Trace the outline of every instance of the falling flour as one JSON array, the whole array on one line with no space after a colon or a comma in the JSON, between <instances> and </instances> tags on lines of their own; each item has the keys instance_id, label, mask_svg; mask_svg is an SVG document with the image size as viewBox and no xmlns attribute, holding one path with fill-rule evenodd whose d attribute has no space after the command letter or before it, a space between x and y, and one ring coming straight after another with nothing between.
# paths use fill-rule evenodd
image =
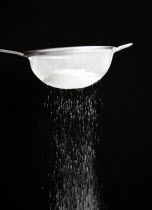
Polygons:
<instances>
[{"instance_id":1,"label":"falling flour","mask_svg":"<svg viewBox=\"0 0 152 210\"><path fill-rule=\"evenodd\" d=\"M48 84L50 86L65 89L70 89L83 88L89 86L93 84L99 80L101 79L101 77L100 75L93 72L87 71L86 71L83 69L60 69L62 70L57 70L52 73L49 77L44 80L44 83Z\"/></svg>"},{"instance_id":2,"label":"falling flour","mask_svg":"<svg viewBox=\"0 0 152 210\"><path fill-rule=\"evenodd\" d=\"M96 145L99 140L99 135L96 133L101 130L99 117L97 111L96 91L89 95L84 94L83 89L80 89L75 92L57 89L50 92L48 96L48 101L45 105L47 108L49 114L50 124L50 137L49 160L49 173L48 175L50 187L49 201L50 205L50 210L101 210L105 209L103 203L96 173Z\"/></svg>"}]
</instances>

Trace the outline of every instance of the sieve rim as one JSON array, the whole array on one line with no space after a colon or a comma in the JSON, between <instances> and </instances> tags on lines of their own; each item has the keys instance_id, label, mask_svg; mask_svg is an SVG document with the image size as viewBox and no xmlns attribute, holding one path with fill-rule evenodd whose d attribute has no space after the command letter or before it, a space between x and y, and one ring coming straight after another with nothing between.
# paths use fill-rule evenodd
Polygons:
<instances>
[{"instance_id":1,"label":"sieve rim","mask_svg":"<svg viewBox=\"0 0 152 210\"><path fill-rule=\"evenodd\" d=\"M35 50L27 51L23 53L28 57L35 56L44 56L49 54L49 56L53 55L57 53L59 53L59 55L67 55L71 53L79 52L83 52L98 51L109 51L110 49L110 51L115 47L113 46L74 46L70 47L64 47L50 48Z\"/></svg>"}]
</instances>

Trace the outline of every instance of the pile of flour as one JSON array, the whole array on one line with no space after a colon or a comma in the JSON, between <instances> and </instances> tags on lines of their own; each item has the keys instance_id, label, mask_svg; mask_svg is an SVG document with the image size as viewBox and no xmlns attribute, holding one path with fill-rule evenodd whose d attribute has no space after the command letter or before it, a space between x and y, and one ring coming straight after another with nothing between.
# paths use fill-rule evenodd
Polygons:
<instances>
[{"instance_id":1,"label":"pile of flour","mask_svg":"<svg viewBox=\"0 0 152 210\"><path fill-rule=\"evenodd\" d=\"M62 70L57 70L53 72L50 76L45 79L44 82L45 83L50 86L63 89L72 89L83 88L89 86L93 84L99 80L101 79L101 75L94 73L95 72L86 71L83 69L60 69Z\"/></svg>"}]
</instances>

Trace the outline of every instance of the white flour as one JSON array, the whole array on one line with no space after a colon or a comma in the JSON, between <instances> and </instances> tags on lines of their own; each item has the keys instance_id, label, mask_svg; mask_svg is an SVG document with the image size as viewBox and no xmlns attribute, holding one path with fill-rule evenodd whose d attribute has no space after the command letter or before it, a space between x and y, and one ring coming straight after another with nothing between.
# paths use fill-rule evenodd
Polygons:
<instances>
[{"instance_id":1,"label":"white flour","mask_svg":"<svg viewBox=\"0 0 152 210\"><path fill-rule=\"evenodd\" d=\"M98 93L94 87L87 95L82 88L74 92L69 90L68 91L56 89L51 90L48 96L48 101L45 106L47 107L50 121L49 149L49 172L48 176L49 180L49 189L50 187L49 198L50 210L105 210L101 192L96 171L96 149L98 145L100 136L101 126L100 120L101 116L97 110L98 104L102 102L101 100L97 99Z\"/></svg>"},{"instance_id":2,"label":"white flour","mask_svg":"<svg viewBox=\"0 0 152 210\"><path fill-rule=\"evenodd\" d=\"M44 83L48 84L50 86L63 89L70 89L83 88L91 85L95 83L96 82L101 79L101 77L100 75L93 72L88 72L83 69L60 69L62 70L57 70L53 72L50 76L45 79L44 78Z\"/></svg>"}]
</instances>

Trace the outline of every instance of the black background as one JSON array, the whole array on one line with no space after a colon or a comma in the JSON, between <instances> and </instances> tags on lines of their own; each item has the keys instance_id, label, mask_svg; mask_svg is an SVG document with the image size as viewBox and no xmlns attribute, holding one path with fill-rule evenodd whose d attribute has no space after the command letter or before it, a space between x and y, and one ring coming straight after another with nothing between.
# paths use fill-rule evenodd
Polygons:
<instances>
[{"instance_id":1,"label":"black background","mask_svg":"<svg viewBox=\"0 0 152 210\"><path fill-rule=\"evenodd\" d=\"M152 18L150 6L147 1L117 1L108 0L102 1L98 4L94 2L88 3L84 6L75 2L70 6L62 5L58 2L54 4L50 0L49 4L43 1L35 3L21 2L17 4L6 1L0 5L0 48L14 50L23 52L29 50L65 46L102 45L109 45L118 46L126 43L133 42L134 46L116 54L111 67L101 84L103 93L104 105L103 119L104 153L99 158L103 164L101 171L104 182L103 194L105 202L109 207L110 210L121 209L125 210L136 209L151 209L152 183L152 132L151 128L152 86L151 39L152 36L151 29ZM28 60L14 55L0 54L0 119L1 123L0 152L0 186L1 196L0 209L14 209L31 210L40 209L48 209L47 198L47 190L44 189L47 184L47 168L43 159L47 143L47 126L45 122L45 115L43 105L48 93L48 88L35 77L30 68Z\"/></svg>"}]
</instances>

